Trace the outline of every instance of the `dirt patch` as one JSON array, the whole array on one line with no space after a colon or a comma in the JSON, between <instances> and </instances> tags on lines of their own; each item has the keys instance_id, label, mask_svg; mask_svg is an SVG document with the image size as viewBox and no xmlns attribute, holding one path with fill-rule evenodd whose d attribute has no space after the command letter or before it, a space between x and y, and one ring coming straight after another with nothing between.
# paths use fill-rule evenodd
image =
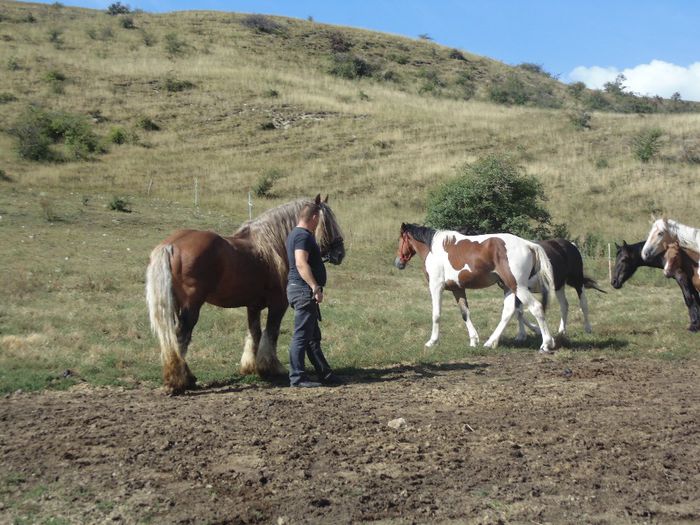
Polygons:
<instances>
[{"instance_id":1,"label":"dirt patch","mask_svg":"<svg viewBox=\"0 0 700 525\"><path fill-rule=\"evenodd\" d=\"M301 390L272 386L229 386L205 389L174 399L148 389L125 390L78 387L69 391L10 395L0 403L0 481L0 522L42 522L51 517L73 523L342 523L378 521L385 523L441 522L614 523L688 523L700 521L700 364L646 360L578 359L568 363L527 353L480 358L468 363L398 367L354 373L345 387Z\"/></svg>"}]
</instances>

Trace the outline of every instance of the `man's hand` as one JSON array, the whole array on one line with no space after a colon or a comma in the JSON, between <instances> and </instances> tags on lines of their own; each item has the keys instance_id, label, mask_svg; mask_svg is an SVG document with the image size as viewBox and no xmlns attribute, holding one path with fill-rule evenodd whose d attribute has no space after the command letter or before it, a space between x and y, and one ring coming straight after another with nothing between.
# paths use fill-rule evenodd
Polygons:
<instances>
[{"instance_id":1,"label":"man's hand","mask_svg":"<svg viewBox=\"0 0 700 525\"><path fill-rule=\"evenodd\" d=\"M313 296L317 303L322 303L323 299L323 289L321 286L317 286L314 290L313 292Z\"/></svg>"}]
</instances>

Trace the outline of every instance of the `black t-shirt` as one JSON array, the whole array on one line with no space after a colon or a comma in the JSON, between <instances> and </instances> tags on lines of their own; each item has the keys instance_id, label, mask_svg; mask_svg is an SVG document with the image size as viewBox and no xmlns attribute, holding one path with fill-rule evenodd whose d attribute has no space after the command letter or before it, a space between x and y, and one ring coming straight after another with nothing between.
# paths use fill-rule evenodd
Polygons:
<instances>
[{"instance_id":1,"label":"black t-shirt","mask_svg":"<svg viewBox=\"0 0 700 525\"><path fill-rule=\"evenodd\" d=\"M291 231L286 240L286 248L289 266L288 283L293 284L308 285L300 275L296 266L295 254L295 250L300 249L305 251L309 254L308 261L310 268L315 279L320 286L326 286L326 270L321 256L320 249L313 235L306 229L297 226Z\"/></svg>"}]
</instances>

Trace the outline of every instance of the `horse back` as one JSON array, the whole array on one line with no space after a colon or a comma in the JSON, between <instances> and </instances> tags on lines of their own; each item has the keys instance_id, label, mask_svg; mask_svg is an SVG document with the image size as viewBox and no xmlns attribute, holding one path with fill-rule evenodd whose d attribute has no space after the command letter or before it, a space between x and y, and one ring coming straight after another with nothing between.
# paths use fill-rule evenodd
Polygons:
<instances>
[{"instance_id":1,"label":"horse back","mask_svg":"<svg viewBox=\"0 0 700 525\"><path fill-rule=\"evenodd\" d=\"M584 278L582 257L578 249L574 244L567 240L562 238L556 238L537 242L542 247L550 260L553 271L556 291L560 289L566 284L570 285L577 288L583 285Z\"/></svg>"}]
</instances>

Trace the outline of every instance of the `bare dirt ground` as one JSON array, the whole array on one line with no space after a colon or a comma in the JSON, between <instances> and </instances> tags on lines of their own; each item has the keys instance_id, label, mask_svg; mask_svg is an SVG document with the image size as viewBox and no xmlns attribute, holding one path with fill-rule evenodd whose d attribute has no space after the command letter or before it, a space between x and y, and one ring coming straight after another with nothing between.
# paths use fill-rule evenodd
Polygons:
<instances>
[{"instance_id":1,"label":"bare dirt ground","mask_svg":"<svg viewBox=\"0 0 700 525\"><path fill-rule=\"evenodd\" d=\"M694 523L700 522L700 363L637 359L576 359L569 364L525 352L481 358L462 363L359 371L348 376L348 385L336 388L297 390L271 385L231 385L206 388L182 397L168 398L156 390L141 388L129 390L77 386L66 392L16 393L0 400L0 523L351 523L379 521L386 523ZM399 417L406 421L395 429L387 424Z\"/></svg>"}]
</instances>

